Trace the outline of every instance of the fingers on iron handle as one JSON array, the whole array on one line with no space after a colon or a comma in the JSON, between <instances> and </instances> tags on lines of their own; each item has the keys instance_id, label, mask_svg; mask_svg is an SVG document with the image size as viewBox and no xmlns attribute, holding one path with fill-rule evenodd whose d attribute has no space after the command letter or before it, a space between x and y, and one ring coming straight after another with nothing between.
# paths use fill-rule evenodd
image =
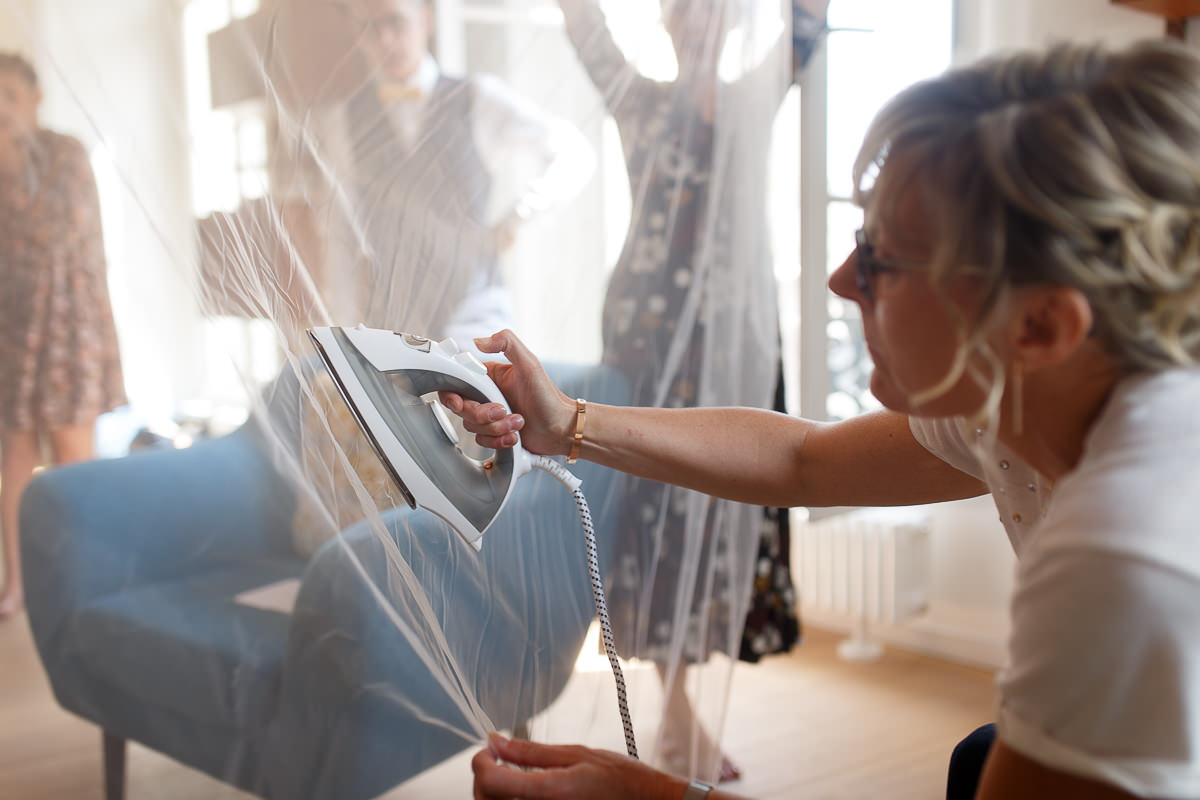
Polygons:
<instances>
[{"instance_id":1,"label":"fingers on iron handle","mask_svg":"<svg viewBox=\"0 0 1200 800\"><path fill-rule=\"evenodd\" d=\"M489 425L491 421L490 412L490 404L485 404L469 399L463 398L461 410L458 412L468 426L473 425L482 427Z\"/></svg>"},{"instance_id":2,"label":"fingers on iron handle","mask_svg":"<svg viewBox=\"0 0 1200 800\"><path fill-rule=\"evenodd\" d=\"M504 339L505 334L510 332L505 329L488 336L475 338L474 342L477 348L483 352L488 353L495 353L502 352L506 343Z\"/></svg>"},{"instance_id":3,"label":"fingers on iron handle","mask_svg":"<svg viewBox=\"0 0 1200 800\"><path fill-rule=\"evenodd\" d=\"M510 329L505 329L491 336L487 341L488 348L479 347L486 352L502 352L513 366L523 369L527 369L538 364L537 359L518 336Z\"/></svg>"}]
</instances>

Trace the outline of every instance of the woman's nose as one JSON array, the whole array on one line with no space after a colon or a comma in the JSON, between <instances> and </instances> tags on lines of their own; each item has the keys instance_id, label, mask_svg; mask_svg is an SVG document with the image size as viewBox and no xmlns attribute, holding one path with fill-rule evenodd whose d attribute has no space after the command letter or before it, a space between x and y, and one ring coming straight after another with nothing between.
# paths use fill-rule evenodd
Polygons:
<instances>
[{"instance_id":1,"label":"woman's nose","mask_svg":"<svg viewBox=\"0 0 1200 800\"><path fill-rule=\"evenodd\" d=\"M852 250L842 263L831 275L828 282L830 290L835 294L848 300L858 302L862 300L858 289L856 277L856 251Z\"/></svg>"}]
</instances>

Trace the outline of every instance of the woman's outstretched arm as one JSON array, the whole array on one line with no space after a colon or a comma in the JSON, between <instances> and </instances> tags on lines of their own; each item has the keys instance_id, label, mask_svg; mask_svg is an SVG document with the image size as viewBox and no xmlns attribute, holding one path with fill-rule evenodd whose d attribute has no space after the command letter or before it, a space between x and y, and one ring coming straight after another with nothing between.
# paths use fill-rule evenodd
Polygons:
<instances>
[{"instance_id":1,"label":"woman's outstretched arm","mask_svg":"<svg viewBox=\"0 0 1200 800\"><path fill-rule=\"evenodd\" d=\"M587 405L580 457L641 477L674 484L742 502L768 506L909 505L975 496L986 491L982 483L931 454L912 436L906 416L882 411L835 423L819 423L769 411L745 408L701 408L673 409ZM544 455L565 455L570 451L577 415L576 402L562 394L546 376L535 356L509 330L476 342L483 352L503 352L511 363L489 365L489 372L509 401L514 413L506 415L500 405L469 402L456 395L443 395L443 403L464 418L464 424L484 447L512 447L519 431L525 448Z\"/></svg>"}]
</instances>

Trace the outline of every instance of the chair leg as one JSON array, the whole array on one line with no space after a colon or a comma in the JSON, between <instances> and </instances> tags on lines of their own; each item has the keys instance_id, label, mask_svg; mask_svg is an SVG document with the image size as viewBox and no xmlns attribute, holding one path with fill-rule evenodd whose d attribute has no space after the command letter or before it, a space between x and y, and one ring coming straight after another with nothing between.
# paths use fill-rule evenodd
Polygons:
<instances>
[{"instance_id":1,"label":"chair leg","mask_svg":"<svg viewBox=\"0 0 1200 800\"><path fill-rule=\"evenodd\" d=\"M105 800L125 800L126 753L126 746L127 742L125 738L104 730L102 736L103 765L104 771Z\"/></svg>"}]
</instances>

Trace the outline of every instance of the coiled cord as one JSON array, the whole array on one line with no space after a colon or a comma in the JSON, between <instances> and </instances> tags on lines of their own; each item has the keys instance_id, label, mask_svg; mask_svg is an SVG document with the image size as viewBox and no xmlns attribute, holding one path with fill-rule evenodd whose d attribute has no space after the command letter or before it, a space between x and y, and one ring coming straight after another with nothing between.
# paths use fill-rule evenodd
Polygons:
<instances>
[{"instance_id":1,"label":"coiled cord","mask_svg":"<svg viewBox=\"0 0 1200 800\"><path fill-rule=\"evenodd\" d=\"M619 712L623 725L627 754L637 760L638 755L628 703L625 680L618 660L598 562L598 553L593 522L586 499L581 489L581 481L557 461L545 456L533 456L533 465L551 474L571 492L578 508L585 534L588 565L595 607L600 622L602 639L615 679Z\"/></svg>"}]
</instances>

